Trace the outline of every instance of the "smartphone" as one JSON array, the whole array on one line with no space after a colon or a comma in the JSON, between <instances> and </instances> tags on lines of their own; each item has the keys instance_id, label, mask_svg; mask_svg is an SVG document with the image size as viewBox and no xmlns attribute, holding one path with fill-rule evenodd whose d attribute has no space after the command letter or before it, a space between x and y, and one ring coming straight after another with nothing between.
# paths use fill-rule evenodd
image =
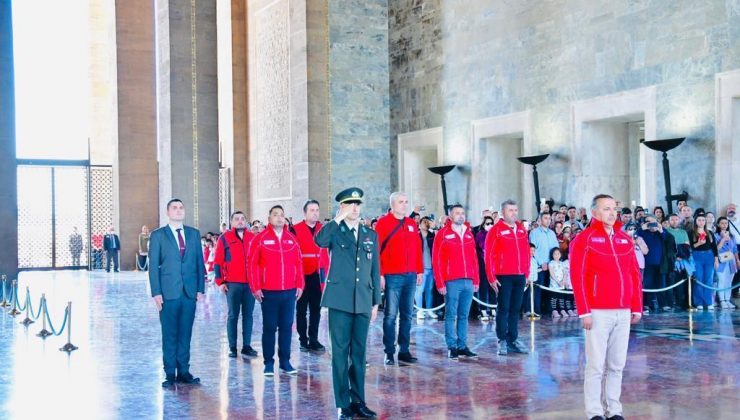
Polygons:
<instances>
[{"instance_id":1,"label":"smartphone","mask_svg":"<svg viewBox=\"0 0 740 420\"><path fill-rule=\"evenodd\" d=\"M701 232L698 237L699 241L705 241L707 237L705 232Z\"/></svg>"},{"instance_id":2,"label":"smartphone","mask_svg":"<svg viewBox=\"0 0 740 420\"><path fill-rule=\"evenodd\" d=\"M657 222L651 222L647 224L648 229L657 229L659 226Z\"/></svg>"}]
</instances>

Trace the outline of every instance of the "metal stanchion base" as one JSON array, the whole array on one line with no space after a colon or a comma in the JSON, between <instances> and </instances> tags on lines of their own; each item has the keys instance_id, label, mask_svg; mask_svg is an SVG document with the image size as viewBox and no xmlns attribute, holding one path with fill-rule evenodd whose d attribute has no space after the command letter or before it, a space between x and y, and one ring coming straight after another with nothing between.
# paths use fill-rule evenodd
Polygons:
<instances>
[{"instance_id":1,"label":"metal stanchion base","mask_svg":"<svg viewBox=\"0 0 740 420\"><path fill-rule=\"evenodd\" d=\"M698 308L694 307L690 307L686 310L689 312L697 312L698 310Z\"/></svg>"},{"instance_id":2,"label":"metal stanchion base","mask_svg":"<svg viewBox=\"0 0 740 420\"><path fill-rule=\"evenodd\" d=\"M0 303L0 307L10 307L11 305L8 301L4 300Z\"/></svg>"},{"instance_id":3,"label":"metal stanchion base","mask_svg":"<svg viewBox=\"0 0 740 420\"><path fill-rule=\"evenodd\" d=\"M531 321L536 321L541 319L541 317L539 314L533 313L529 315L526 318Z\"/></svg>"},{"instance_id":4,"label":"metal stanchion base","mask_svg":"<svg viewBox=\"0 0 740 420\"><path fill-rule=\"evenodd\" d=\"M35 321L29 318L26 318L19 323L25 326L29 326L29 325L34 323Z\"/></svg>"},{"instance_id":5,"label":"metal stanchion base","mask_svg":"<svg viewBox=\"0 0 740 420\"><path fill-rule=\"evenodd\" d=\"M42 338L44 338L53 335L53 333L45 329L43 329L37 334L35 335Z\"/></svg>"},{"instance_id":6,"label":"metal stanchion base","mask_svg":"<svg viewBox=\"0 0 740 420\"><path fill-rule=\"evenodd\" d=\"M15 316L14 317L22 313L22 312L14 308L7 313L11 316Z\"/></svg>"},{"instance_id":7,"label":"metal stanchion base","mask_svg":"<svg viewBox=\"0 0 740 420\"><path fill-rule=\"evenodd\" d=\"M70 343L67 343L62 347L58 350L63 351L68 352L68 353L78 349L78 347Z\"/></svg>"}]
</instances>

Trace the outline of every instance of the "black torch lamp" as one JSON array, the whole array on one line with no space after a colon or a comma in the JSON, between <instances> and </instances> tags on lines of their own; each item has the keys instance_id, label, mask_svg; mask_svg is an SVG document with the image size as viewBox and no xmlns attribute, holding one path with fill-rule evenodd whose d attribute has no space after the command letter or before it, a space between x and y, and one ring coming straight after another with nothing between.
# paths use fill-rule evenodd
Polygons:
<instances>
[{"instance_id":1,"label":"black torch lamp","mask_svg":"<svg viewBox=\"0 0 740 420\"><path fill-rule=\"evenodd\" d=\"M431 167L427 169L431 171L431 172L441 176L441 185L443 197L444 210L446 216L449 214L445 177L445 175L454 169L457 165L448 165L444 166Z\"/></svg>"},{"instance_id":2,"label":"black torch lamp","mask_svg":"<svg viewBox=\"0 0 740 420\"><path fill-rule=\"evenodd\" d=\"M541 201L540 194L538 177L537 166L535 166L539 164L548 158L549 154L541 154L543 155L524 156L516 158L523 164L532 165L533 169L533 175L535 196L536 212L538 215L540 211L540 205Z\"/></svg>"},{"instance_id":3,"label":"black torch lamp","mask_svg":"<svg viewBox=\"0 0 740 420\"><path fill-rule=\"evenodd\" d=\"M678 138L659 140L643 141L642 144L652 150L662 152L662 163L665 186L667 207L668 214L673 213L672 206L673 201L686 201L688 198L688 193L684 191L678 194L671 194L670 167L667 152L679 146L686 139L685 138Z\"/></svg>"}]
</instances>

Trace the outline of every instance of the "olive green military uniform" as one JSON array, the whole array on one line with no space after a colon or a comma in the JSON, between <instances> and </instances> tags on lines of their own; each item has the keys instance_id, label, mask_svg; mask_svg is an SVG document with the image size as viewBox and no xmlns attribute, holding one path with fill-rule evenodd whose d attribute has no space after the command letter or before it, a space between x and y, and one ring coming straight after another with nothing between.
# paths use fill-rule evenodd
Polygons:
<instances>
[{"instance_id":1,"label":"olive green military uniform","mask_svg":"<svg viewBox=\"0 0 740 420\"><path fill-rule=\"evenodd\" d=\"M380 304L380 285L379 252L376 233L362 225L358 226L358 241L344 220L339 224L334 220L324 225L314 239L318 246L329 249L331 256L331 263L321 305L328 308L328 316L329 330L332 348L332 364L333 386L337 408L348 408L352 402L360 402L364 404L364 390L367 338L373 305Z\"/></svg>"}]
</instances>

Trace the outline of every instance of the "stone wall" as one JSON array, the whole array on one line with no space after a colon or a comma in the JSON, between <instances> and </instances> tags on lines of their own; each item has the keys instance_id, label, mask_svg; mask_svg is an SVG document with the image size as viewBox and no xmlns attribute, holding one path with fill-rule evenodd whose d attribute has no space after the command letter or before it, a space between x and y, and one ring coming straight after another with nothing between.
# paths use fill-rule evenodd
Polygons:
<instances>
[{"instance_id":1,"label":"stone wall","mask_svg":"<svg viewBox=\"0 0 740 420\"><path fill-rule=\"evenodd\" d=\"M532 135L529 153L553 153L539 168L542 194L558 201L574 200L579 174L573 172L576 161L590 158L590 152L574 157L572 109L573 102L655 86L655 134L656 138L690 137L671 157L673 191L688 190L694 206L714 207L715 74L740 68L740 2L720 0L703 1L538 1L494 2L482 0L392 0L389 13L390 41L391 152L399 134L443 125L445 134L445 162L461 165L461 170L450 174L450 200L470 203L471 137L471 121L530 110ZM647 159L657 170L657 179L645 180L656 185L644 204L664 204L663 181L656 152L650 152ZM397 185L396 168L392 169L393 185Z\"/></svg>"}]
</instances>

